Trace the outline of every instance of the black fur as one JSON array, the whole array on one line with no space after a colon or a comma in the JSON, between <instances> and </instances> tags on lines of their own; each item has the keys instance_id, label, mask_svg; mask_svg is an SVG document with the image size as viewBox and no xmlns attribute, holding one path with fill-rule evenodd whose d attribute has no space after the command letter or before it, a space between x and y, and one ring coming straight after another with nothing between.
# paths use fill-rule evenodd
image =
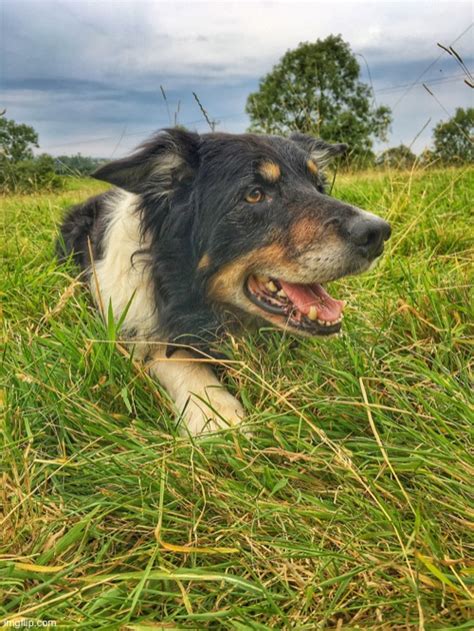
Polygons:
<instances>
[{"instance_id":1,"label":"black fur","mask_svg":"<svg viewBox=\"0 0 474 631\"><path fill-rule=\"evenodd\" d=\"M64 261L71 253L77 265L86 270L91 263L90 254L91 250L94 261L103 257L102 243L105 230L107 226L107 219L105 215L105 203L112 195L108 192L89 199L84 203L71 208L65 218L61 227L61 232L56 244L56 249L59 260Z\"/></svg>"}]
</instances>

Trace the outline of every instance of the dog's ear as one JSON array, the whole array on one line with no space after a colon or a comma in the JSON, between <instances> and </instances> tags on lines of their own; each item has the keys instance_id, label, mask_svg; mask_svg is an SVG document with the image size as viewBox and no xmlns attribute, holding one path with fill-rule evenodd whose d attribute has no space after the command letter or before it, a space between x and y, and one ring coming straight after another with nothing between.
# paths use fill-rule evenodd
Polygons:
<instances>
[{"instance_id":1,"label":"dog's ear","mask_svg":"<svg viewBox=\"0 0 474 631\"><path fill-rule=\"evenodd\" d=\"M310 154L311 159L315 161L318 166L324 167L334 159L339 156L346 155L348 150L348 145L340 143L341 144L329 144L322 140L306 134L295 132L290 135L290 139L296 143Z\"/></svg>"},{"instance_id":2,"label":"dog's ear","mask_svg":"<svg viewBox=\"0 0 474 631\"><path fill-rule=\"evenodd\" d=\"M97 179L102 180L134 193L154 192L162 195L172 190L179 182L192 176L197 168L199 160L198 153L200 138L198 134L175 128L161 131L143 144L131 155L104 165L98 168L91 176Z\"/></svg>"}]
</instances>

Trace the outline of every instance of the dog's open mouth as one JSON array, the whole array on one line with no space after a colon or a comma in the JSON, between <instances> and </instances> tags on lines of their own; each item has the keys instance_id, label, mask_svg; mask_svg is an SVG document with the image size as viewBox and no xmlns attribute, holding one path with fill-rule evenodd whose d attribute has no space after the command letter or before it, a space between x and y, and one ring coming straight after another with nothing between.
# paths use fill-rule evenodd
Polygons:
<instances>
[{"instance_id":1,"label":"dog's open mouth","mask_svg":"<svg viewBox=\"0 0 474 631\"><path fill-rule=\"evenodd\" d=\"M329 335L340 331L343 315L344 301L334 299L329 294L319 283L308 284L292 283L278 279L256 275L252 275L247 278L244 288L248 298L263 311L281 317L283 327L291 327L309 335Z\"/></svg>"}]
</instances>

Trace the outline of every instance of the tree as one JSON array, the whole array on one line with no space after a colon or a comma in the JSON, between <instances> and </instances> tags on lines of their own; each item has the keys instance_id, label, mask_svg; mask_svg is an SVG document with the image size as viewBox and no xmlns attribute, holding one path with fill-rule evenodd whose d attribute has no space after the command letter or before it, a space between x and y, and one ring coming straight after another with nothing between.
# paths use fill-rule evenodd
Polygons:
<instances>
[{"instance_id":1,"label":"tree","mask_svg":"<svg viewBox=\"0 0 474 631\"><path fill-rule=\"evenodd\" d=\"M46 153L41 155L15 162L5 160L0 162L0 193L34 193L43 190L53 190L61 187L62 182L61 178L54 172L54 158Z\"/></svg>"},{"instance_id":2,"label":"tree","mask_svg":"<svg viewBox=\"0 0 474 631\"><path fill-rule=\"evenodd\" d=\"M38 147L38 135L34 128L25 124L19 124L12 120L5 119L2 114L0 118L0 193L21 192L35 192L39 190L56 188L61 185L61 181L54 171L54 160L51 156L44 154L33 156L33 147Z\"/></svg>"},{"instance_id":3,"label":"tree","mask_svg":"<svg viewBox=\"0 0 474 631\"><path fill-rule=\"evenodd\" d=\"M301 43L296 49L288 51L274 68L260 82L258 91L249 95L245 108L251 119L250 131L285 134L295 131L317 135L331 142L347 142L351 147L353 154L360 155L371 151L373 137L384 140L391 121L390 108L383 106L375 107L372 101L372 90L359 80L360 67L348 44L339 36L332 36L310 43Z\"/></svg>"},{"instance_id":4,"label":"tree","mask_svg":"<svg viewBox=\"0 0 474 631\"><path fill-rule=\"evenodd\" d=\"M33 128L25 124L19 124L12 120L7 119L2 116L0 119L0 155L13 162L30 159L33 157L32 147L38 147L38 134Z\"/></svg>"},{"instance_id":5,"label":"tree","mask_svg":"<svg viewBox=\"0 0 474 631\"><path fill-rule=\"evenodd\" d=\"M449 164L465 162L470 163L474 162L474 108L469 108L465 110L462 108L457 108L454 116L449 120L445 122L441 121L434 129L434 154L441 162Z\"/></svg>"},{"instance_id":6,"label":"tree","mask_svg":"<svg viewBox=\"0 0 474 631\"><path fill-rule=\"evenodd\" d=\"M420 154L418 159L419 165L425 168L434 166L439 162L435 155L433 150L429 148L425 148Z\"/></svg>"},{"instance_id":7,"label":"tree","mask_svg":"<svg viewBox=\"0 0 474 631\"><path fill-rule=\"evenodd\" d=\"M79 153L72 156L60 156L55 159L55 170L57 174L64 175L85 176L89 175L102 164L106 161L106 160L83 156Z\"/></svg>"},{"instance_id":8,"label":"tree","mask_svg":"<svg viewBox=\"0 0 474 631\"><path fill-rule=\"evenodd\" d=\"M398 169L407 169L412 167L416 159L416 155L412 152L410 148L402 144L401 145L387 149L380 155L376 161L377 165L384 165L382 166Z\"/></svg>"}]
</instances>

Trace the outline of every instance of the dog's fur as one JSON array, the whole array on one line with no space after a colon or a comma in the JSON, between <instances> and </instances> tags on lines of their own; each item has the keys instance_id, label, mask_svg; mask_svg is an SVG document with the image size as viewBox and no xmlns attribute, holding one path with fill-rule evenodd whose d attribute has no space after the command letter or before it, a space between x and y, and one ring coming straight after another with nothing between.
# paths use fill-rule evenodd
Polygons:
<instances>
[{"instance_id":1,"label":"dog's fur","mask_svg":"<svg viewBox=\"0 0 474 631\"><path fill-rule=\"evenodd\" d=\"M149 362L150 371L170 393L191 434L237 423L244 416L241 404L222 387L208 364L196 361L195 349L209 353L216 339L226 331L252 322L268 322L286 330L307 335L327 335L340 329L340 322L311 321L296 309L282 316L276 294L267 295L263 285L257 286L257 300L250 289L261 278L283 279L291 288L307 287L366 270L383 249L383 242L389 235L389 225L373 215L327 196L321 170L327 162L347 150L345 145L332 145L298 133L287 139L276 136L213 134L200 135L172 128L159 133L130 156L99 168L94 176L115 185L113 189L71 209L62 225L58 248L61 258L71 254L86 274L94 299L105 317L110 303L116 320L123 318L123 336L138 343L134 354ZM332 313L337 316L342 306L334 306Z\"/></svg>"}]
</instances>

